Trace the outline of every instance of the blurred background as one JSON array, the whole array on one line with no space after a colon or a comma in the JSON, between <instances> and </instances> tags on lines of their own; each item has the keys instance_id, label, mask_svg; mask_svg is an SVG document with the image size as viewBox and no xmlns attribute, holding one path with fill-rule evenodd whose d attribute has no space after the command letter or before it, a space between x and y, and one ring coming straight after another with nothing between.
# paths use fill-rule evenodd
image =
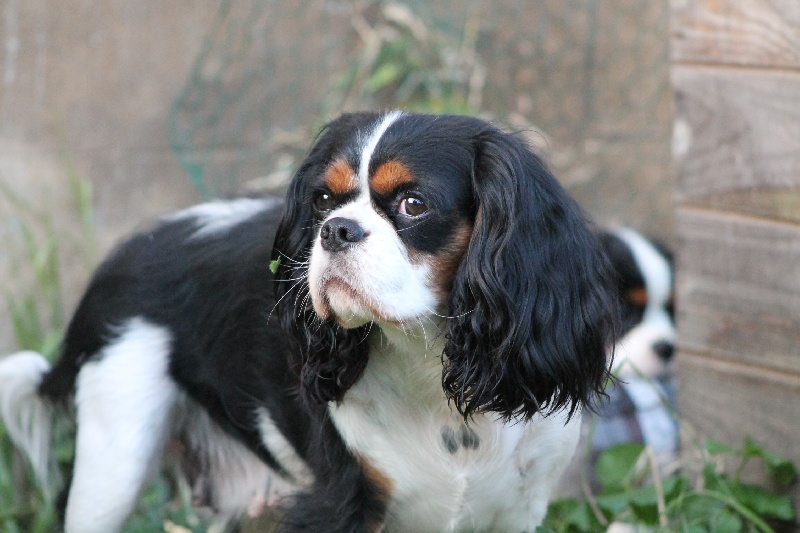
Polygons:
<instances>
[{"instance_id":1,"label":"blurred background","mask_svg":"<svg viewBox=\"0 0 800 533\"><path fill-rule=\"evenodd\" d=\"M37 253L25 232L33 231L39 244L52 230L68 309L85 283L90 264L118 238L155 215L210 197L280 190L321 124L345 110L403 107L422 111L470 113L487 117L503 127L524 132L548 160L559 177L599 222L626 222L669 240L672 234L672 181L669 144L671 117L668 78L667 6L664 2L559 0L482 2L470 0L387 2L243 0L168 2L5 0L2 26L5 55L0 113L0 217L10 223L0 225L5 254L0 255L0 279L20 280L4 289L17 297L32 273L18 257ZM0 352L14 346L6 320L0 322Z\"/></svg>"},{"instance_id":2,"label":"blurred background","mask_svg":"<svg viewBox=\"0 0 800 533\"><path fill-rule=\"evenodd\" d=\"M54 354L63 325L93 268L115 241L155 216L208 198L281 192L319 127L342 111L400 107L421 111L476 114L526 136L553 168L555 174L600 225L628 224L671 245L678 254L678 307L682 424L738 445L747 433L800 461L800 433L794 421L800 409L800 137L800 5L794 0L500 0L489 2L474 0L186 0L178 3L153 0L0 0L0 243L0 354L25 346ZM50 531L52 511L40 513L25 476L25 465L0 434L0 531ZM158 479L127 531L153 531L154 523L170 533L202 530L196 517L179 516L161 504L187 498L167 480ZM763 449L752 446L739 457L761 457ZM66 438L57 451L63 459L71 454Z\"/></svg>"}]
</instances>

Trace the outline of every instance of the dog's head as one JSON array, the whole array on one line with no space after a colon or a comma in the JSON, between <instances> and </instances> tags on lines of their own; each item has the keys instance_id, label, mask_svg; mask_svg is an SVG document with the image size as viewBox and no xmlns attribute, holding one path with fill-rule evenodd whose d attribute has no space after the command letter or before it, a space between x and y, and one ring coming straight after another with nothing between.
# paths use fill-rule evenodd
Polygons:
<instances>
[{"instance_id":1,"label":"dog's head","mask_svg":"<svg viewBox=\"0 0 800 533\"><path fill-rule=\"evenodd\" d=\"M616 358L615 373L620 376L662 377L670 374L675 348L676 332L673 307L674 279L672 256L666 247L628 228L618 228L601 234L600 239L611 264L617 287L620 313L618 342L615 351Z\"/></svg>"},{"instance_id":2,"label":"dog's head","mask_svg":"<svg viewBox=\"0 0 800 533\"><path fill-rule=\"evenodd\" d=\"M605 361L614 312L605 259L581 211L522 140L473 117L390 114L346 114L326 126L290 184L285 214L278 231L273 257L280 261L276 275L278 310L300 353L301 393L315 402L339 401L360 376L367 363L369 346L365 338L371 328L414 328L420 321L441 320L445 340L442 381L446 395L465 418L477 412L495 412L504 417L526 417L567 407L573 411L601 390L607 371Z\"/></svg>"}]
</instances>

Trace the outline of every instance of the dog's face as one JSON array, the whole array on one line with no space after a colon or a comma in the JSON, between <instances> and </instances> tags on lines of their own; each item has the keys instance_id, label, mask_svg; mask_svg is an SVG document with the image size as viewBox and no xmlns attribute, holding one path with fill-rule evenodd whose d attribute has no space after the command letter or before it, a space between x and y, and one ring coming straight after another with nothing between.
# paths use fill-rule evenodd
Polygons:
<instances>
[{"instance_id":1,"label":"dog's face","mask_svg":"<svg viewBox=\"0 0 800 533\"><path fill-rule=\"evenodd\" d=\"M545 408L577 407L602 387L613 306L604 257L582 214L538 158L519 140L474 117L393 114L348 114L327 125L293 179L273 255L281 261L276 276L279 309L285 329L295 338L300 353L301 393L317 402L340 400L364 369L370 351L364 337L371 328L411 327L439 317L445 341L442 384L447 395L463 415L492 410L504 416L530 416Z\"/></svg>"},{"instance_id":2,"label":"dog's face","mask_svg":"<svg viewBox=\"0 0 800 533\"><path fill-rule=\"evenodd\" d=\"M673 303L674 287L674 274L671 256L665 247L627 228L621 228L603 235L601 239L609 257L616 279L620 301L620 323L619 338L615 350L615 368L618 375L629 376L662 377L671 372L676 334Z\"/></svg>"},{"instance_id":3,"label":"dog's face","mask_svg":"<svg viewBox=\"0 0 800 533\"><path fill-rule=\"evenodd\" d=\"M433 150L409 143L402 130L389 131L399 115L392 114L385 117L344 152L335 157L311 183L311 204L319 231L314 239L309 264L309 289L314 310L322 320L331 318L344 327L353 328L370 322L403 327L442 312L441 308L449 293L454 274L469 243L475 208L470 191L470 166L464 150L455 139L449 143L445 140Z\"/></svg>"}]
</instances>

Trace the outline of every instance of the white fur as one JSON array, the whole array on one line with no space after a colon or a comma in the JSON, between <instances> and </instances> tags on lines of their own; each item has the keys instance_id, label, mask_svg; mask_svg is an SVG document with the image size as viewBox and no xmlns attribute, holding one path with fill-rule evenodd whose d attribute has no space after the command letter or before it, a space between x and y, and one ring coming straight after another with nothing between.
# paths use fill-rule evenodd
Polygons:
<instances>
[{"instance_id":1,"label":"white fur","mask_svg":"<svg viewBox=\"0 0 800 533\"><path fill-rule=\"evenodd\" d=\"M371 133L362 140L362 147L359 165L358 177L362 188L362 193L369 197L369 164L380 140L385 133L389 128L403 113L399 111L394 111L384 116L381 122L373 129Z\"/></svg>"},{"instance_id":2,"label":"white fur","mask_svg":"<svg viewBox=\"0 0 800 533\"><path fill-rule=\"evenodd\" d=\"M263 211L278 204L280 200L274 199L257 199L241 198L234 200L209 202L193 206L165 217L164 221L173 222L194 218L197 228L191 239L207 237L226 232Z\"/></svg>"},{"instance_id":3,"label":"white fur","mask_svg":"<svg viewBox=\"0 0 800 533\"><path fill-rule=\"evenodd\" d=\"M447 450L442 437L443 428L448 427L458 431L465 425L457 412L450 408L441 387L443 337L431 321L427 327L403 331L386 328L372 333L370 359L363 376L339 404L331 404L332 417L348 446L391 480L391 498L389 503L387 533L402 532L533 531L544 517L549 496L574 452L579 434L579 415L568 422L561 412L548 417L536 416L530 422L505 424L492 415L476 415L468 427L481 439L476 449L462 446L454 454Z\"/></svg>"},{"instance_id":4,"label":"white fur","mask_svg":"<svg viewBox=\"0 0 800 533\"><path fill-rule=\"evenodd\" d=\"M140 491L158 465L165 445L171 436L182 435L185 444L202 467L200 489L209 483L220 522L244 514L255 516L297 491L297 486L275 473L250 451L215 424L206 411L184 396L169 375L171 337L168 330L135 317L118 330L119 336L82 367L76 384L77 434L74 472L65 519L65 533L94 533L118 531L134 507ZM271 434L265 441L275 444L281 438ZM288 454L285 450L279 449L279 460ZM258 415L263 419L266 411Z\"/></svg>"},{"instance_id":5,"label":"white fur","mask_svg":"<svg viewBox=\"0 0 800 533\"><path fill-rule=\"evenodd\" d=\"M52 407L37 394L37 389L43 377L50 369L50 365L41 354L30 351L25 351L0 359L0 411L7 431L14 444L25 452L31 463L37 478L45 494L49 497L52 483L49 477L51 458L50 448L53 412Z\"/></svg>"},{"instance_id":6,"label":"white fur","mask_svg":"<svg viewBox=\"0 0 800 533\"><path fill-rule=\"evenodd\" d=\"M204 490L206 483L212 483L213 504L221 522L243 515L256 516L262 514L265 508L279 505L284 498L296 492L298 487L273 471L240 442L227 434L211 419L207 411L186 398L175 425L186 439L184 443L193 453L192 457L205 467L202 480L195 480L201 485L194 490Z\"/></svg>"},{"instance_id":7,"label":"white fur","mask_svg":"<svg viewBox=\"0 0 800 533\"><path fill-rule=\"evenodd\" d=\"M673 413L669 410L667 393L657 381L647 378L628 376L621 385L635 406L635 415L642 434L643 441L651 447L662 466L664 466L676 458L678 435L678 427Z\"/></svg>"},{"instance_id":8,"label":"white fur","mask_svg":"<svg viewBox=\"0 0 800 533\"><path fill-rule=\"evenodd\" d=\"M272 454L275 458L288 472L299 486L304 488L309 486L314 482L314 477L308 466L305 462L297 453L292 445L285 438L276 425L269 413L264 407L258 410L259 427L264 445Z\"/></svg>"},{"instance_id":9,"label":"white fur","mask_svg":"<svg viewBox=\"0 0 800 533\"><path fill-rule=\"evenodd\" d=\"M617 372L620 376L656 376L666 373L670 367L653 351L653 346L660 342L674 343L677 335L674 324L665 307L673 291L672 270L666 258L647 240L635 231L625 228L618 228L614 232L629 248L644 278L648 299L642 321L622 338L616 348L616 353L621 362Z\"/></svg>"},{"instance_id":10,"label":"white fur","mask_svg":"<svg viewBox=\"0 0 800 533\"><path fill-rule=\"evenodd\" d=\"M119 336L82 367L76 383L77 434L74 471L65 518L65 533L106 533L118 531L133 508L140 491L158 460L167 433L178 391L168 372L171 337L168 331L141 318L134 318L119 329Z\"/></svg>"}]
</instances>

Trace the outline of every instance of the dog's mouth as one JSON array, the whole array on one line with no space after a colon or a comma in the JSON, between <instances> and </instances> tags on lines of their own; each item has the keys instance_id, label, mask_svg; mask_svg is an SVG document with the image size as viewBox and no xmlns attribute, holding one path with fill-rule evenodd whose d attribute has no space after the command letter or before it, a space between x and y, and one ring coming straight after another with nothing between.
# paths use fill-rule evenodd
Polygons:
<instances>
[{"instance_id":1,"label":"dog's mouth","mask_svg":"<svg viewBox=\"0 0 800 533\"><path fill-rule=\"evenodd\" d=\"M324 320L332 318L343 327L350 329L375 321L391 325L402 326L402 320L388 315L381 304L368 294L370 293L358 287L354 284L340 276L331 276L320 283L318 290L312 294L312 304L317 315Z\"/></svg>"}]
</instances>

